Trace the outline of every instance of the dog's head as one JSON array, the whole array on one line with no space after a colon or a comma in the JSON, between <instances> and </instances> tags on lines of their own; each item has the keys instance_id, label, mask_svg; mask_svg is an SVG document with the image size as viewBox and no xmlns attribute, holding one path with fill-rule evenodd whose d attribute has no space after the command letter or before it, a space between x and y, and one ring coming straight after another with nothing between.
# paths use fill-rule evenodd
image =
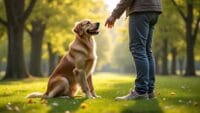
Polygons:
<instances>
[{"instance_id":1,"label":"dog's head","mask_svg":"<svg viewBox=\"0 0 200 113\"><path fill-rule=\"evenodd\" d=\"M76 34L80 36L80 37L85 36L97 35L99 33L98 28L99 30L100 23L99 22L93 23L89 20L82 20L84 21L77 22L75 25L75 26L73 30Z\"/></svg>"}]
</instances>

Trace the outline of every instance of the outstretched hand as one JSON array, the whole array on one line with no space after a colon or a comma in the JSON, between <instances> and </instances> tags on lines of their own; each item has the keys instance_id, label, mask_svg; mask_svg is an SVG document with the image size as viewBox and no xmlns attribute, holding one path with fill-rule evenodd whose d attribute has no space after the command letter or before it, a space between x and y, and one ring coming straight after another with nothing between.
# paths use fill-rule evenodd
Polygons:
<instances>
[{"instance_id":1,"label":"outstretched hand","mask_svg":"<svg viewBox=\"0 0 200 113\"><path fill-rule=\"evenodd\" d=\"M105 27L112 28L114 26L116 19L115 17L111 16L109 17L108 17L105 23Z\"/></svg>"}]
</instances>

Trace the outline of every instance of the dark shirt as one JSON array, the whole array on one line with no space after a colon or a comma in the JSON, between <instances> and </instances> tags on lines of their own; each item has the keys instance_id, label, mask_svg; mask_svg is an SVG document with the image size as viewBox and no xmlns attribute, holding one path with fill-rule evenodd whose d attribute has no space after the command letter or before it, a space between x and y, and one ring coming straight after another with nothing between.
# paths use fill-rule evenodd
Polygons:
<instances>
[{"instance_id":1,"label":"dark shirt","mask_svg":"<svg viewBox=\"0 0 200 113\"><path fill-rule=\"evenodd\" d=\"M126 16L128 16L132 13L137 12L157 12L161 13L162 11L162 7L161 0L120 0L120 1L117 5L115 9L113 10L112 15L112 16L116 18L120 18L121 16L124 12L126 9Z\"/></svg>"}]
</instances>

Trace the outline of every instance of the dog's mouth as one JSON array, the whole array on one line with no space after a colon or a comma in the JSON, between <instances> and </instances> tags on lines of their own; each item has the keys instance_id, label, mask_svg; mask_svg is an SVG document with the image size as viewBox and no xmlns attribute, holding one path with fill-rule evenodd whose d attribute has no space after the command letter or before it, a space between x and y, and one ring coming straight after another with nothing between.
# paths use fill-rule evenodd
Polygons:
<instances>
[{"instance_id":1,"label":"dog's mouth","mask_svg":"<svg viewBox=\"0 0 200 113\"><path fill-rule=\"evenodd\" d=\"M92 29L88 29L87 32L88 34L95 35L99 34L99 29L100 23L95 23L95 27Z\"/></svg>"}]
</instances>

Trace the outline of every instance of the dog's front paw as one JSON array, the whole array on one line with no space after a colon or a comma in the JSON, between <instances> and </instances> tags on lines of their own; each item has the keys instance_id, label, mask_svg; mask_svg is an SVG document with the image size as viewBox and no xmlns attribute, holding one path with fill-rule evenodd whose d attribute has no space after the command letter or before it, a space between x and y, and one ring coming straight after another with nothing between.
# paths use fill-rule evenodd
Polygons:
<instances>
[{"instance_id":1,"label":"dog's front paw","mask_svg":"<svg viewBox=\"0 0 200 113\"><path fill-rule=\"evenodd\" d=\"M101 96L97 95L93 96L96 98L101 98Z\"/></svg>"},{"instance_id":2,"label":"dog's front paw","mask_svg":"<svg viewBox=\"0 0 200 113\"><path fill-rule=\"evenodd\" d=\"M86 92L86 97L89 99L93 99L94 98L90 93L89 91L87 94Z\"/></svg>"},{"instance_id":3,"label":"dog's front paw","mask_svg":"<svg viewBox=\"0 0 200 113\"><path fill-rule=\"evenodd\" d=\"M94 92L91 92L92 96L96 98L100 98L102 97L98 95Z\"/></svg>"},{"instance_id":4,"label":"dog's front paw","mask_svg":"<svg viewBox=\"0 0 200 113\"><path fill-rule=\"evenodd\" d=\"M87 95L87 98L89 99L93 99L96 98L91 95Z\"/></svg>"}]
</instances>

